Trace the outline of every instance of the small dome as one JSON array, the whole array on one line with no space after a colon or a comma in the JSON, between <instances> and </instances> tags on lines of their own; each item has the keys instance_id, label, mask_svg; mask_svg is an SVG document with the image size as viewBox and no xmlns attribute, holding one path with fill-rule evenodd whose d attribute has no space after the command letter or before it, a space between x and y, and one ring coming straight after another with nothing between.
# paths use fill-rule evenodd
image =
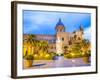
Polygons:
<instances>
[{"instance_id":1,"label":"small dome","mask_svg":"<svg viewBox=\"0 0 100 80\"><path fill-rule=\"evenodd\" d=\"M58 22L56 25L56 30L59 32L64 32L65 30L64 24L62 22L60 18Z\"/></svg>"},{"instance_id":2,"label":"small dome","mask_svg":"<svg viewBox=\"0 0 100 80\"><path fill-rule=\"evenodd\" d=\"M56 25L56 26L60 26L58 25L63 26L64 26L64 25L61 20L60 18L58 22Z\"/></svg>"}]
</instances>

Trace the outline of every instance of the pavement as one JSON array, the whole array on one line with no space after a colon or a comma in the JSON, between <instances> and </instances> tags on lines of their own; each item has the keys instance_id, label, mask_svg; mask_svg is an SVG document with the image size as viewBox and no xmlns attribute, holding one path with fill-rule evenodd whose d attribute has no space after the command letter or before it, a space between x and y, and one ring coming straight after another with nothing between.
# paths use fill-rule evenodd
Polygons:
<instances>
[{"instance_id":1,"label":"pavement","mask_svg":"<svg viewBox=\"0 0 100 80\"><path fill-rule=\"evenodd\" d=\"M41 68L39 69L44 68L52 68L65 67L77 67L88 66L92 65L89 63L85 63L82 58L81 58L67 59L62 56L61 56L57 59L59 60L34 60L33 62L33 66L27 69L37 69ZM25 67L24 69L26 69Z\"/></svg>"}]
</instances>

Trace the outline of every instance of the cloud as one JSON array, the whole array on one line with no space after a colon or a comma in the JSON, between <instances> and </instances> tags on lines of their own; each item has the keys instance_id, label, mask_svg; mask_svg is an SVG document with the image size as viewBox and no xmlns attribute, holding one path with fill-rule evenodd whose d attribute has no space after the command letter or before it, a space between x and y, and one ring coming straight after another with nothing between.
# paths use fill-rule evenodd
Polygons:
<instances>
[{"instance_id":1,"label":"cloud","mask_svg":"<svg viewBox=\"0 0 100 80\"><path fill-rule=\"evenodd\" d=\"M24 18L24 33L32 33L37 34L37 33L41 34L41 33L45 34L49 33L47 34L55 34L55 27L59 19L61 19L63 23L66 28L66 31L69 32L73 32L75 30L79 29L80 24L82 24L84 27L85 28L91 25L90 24L88 21L90 21L90 14L80 13L82 14L78 13L75 13L71 12L73 13L61 12L51 12L47 11L49 12L43 11L29 11L25 10L24 13L23 20ZM87 36L87 32L89 31L86 32L85 30L85 36Z\"/></svg>"},{"instance_id":2,"label":"cloud","mask_svg":"<svg viewBox=\"0 0 100 80\"><path fill-rule=\"evenodd\" d=\"M84 33L84 38L90 40L91 40L91 27L87 27L89 28L85 28Z\"/></svg>"}]
</instances>

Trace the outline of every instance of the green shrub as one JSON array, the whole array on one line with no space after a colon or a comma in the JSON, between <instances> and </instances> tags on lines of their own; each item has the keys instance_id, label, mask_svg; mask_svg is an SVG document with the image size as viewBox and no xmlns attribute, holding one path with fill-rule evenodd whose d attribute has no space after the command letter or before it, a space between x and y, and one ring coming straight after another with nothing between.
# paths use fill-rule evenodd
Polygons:
<instances>
[{"instance_id":1,"label":"green shrub","mask_svg":"<svg viewBox=\"0 0 100 80\"><path fill-rule=\"evenodd\" d=\"M82 57L82 53L71 53L63 55L67 58L81 58Z\"/></svg>"},{"instance_id":2,"label":"green shrub","mask_svg":"<svg viewBox=\"0 0 100 80\"><path fill-rule=\"evenodd\" d=\"M70 53L68 54L63 55L67 58L72 58L72 56Z\"/></svg>"}]
</instances>

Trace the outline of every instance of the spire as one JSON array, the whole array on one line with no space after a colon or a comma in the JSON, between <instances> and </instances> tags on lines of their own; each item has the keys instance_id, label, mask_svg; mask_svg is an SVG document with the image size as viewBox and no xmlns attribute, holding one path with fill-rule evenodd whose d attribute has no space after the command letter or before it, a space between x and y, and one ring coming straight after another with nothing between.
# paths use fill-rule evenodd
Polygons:
<instances>
[{"instance_id":1,"label":"spire","mask_svg":"<svg viewBox=\"0 0 100 80\"><path fill-rule=\"evenodd\" d=\"M80 30L83 31L83 25L80 25Z\"/></svg>"},{"instance_id":2,"label":"spire","mask_svg":"<svg viewBox=\"0 0 100 80\"><path fill-rule=\"evenodd\" d=\"M61 20L60 18L58 22L56 25L57 26L62 25L60 26L64 26L64 25Z\"/></svg>"}]
</instances>

